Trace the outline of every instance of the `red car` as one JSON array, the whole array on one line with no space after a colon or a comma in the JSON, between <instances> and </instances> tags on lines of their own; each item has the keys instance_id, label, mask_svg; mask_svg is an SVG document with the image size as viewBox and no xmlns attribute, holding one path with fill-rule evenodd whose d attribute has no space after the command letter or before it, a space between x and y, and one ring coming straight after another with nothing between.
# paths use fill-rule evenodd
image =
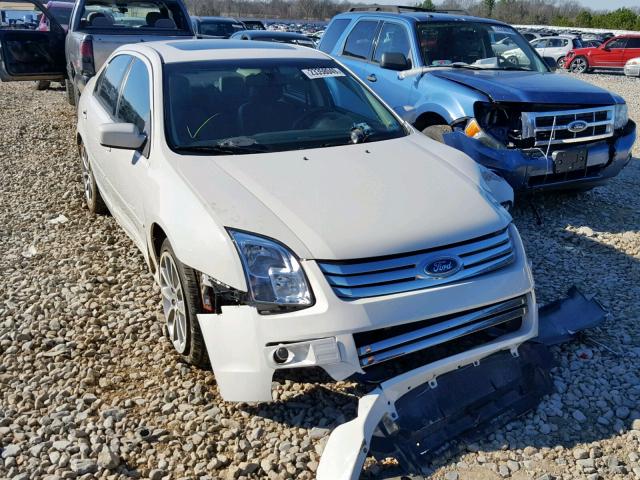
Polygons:
<instances>
[{"instance_id":1,"label":"red car","mask_svg":"<svg viewBox=\"0 0 640 480\"><path fill-rule=\"evenodd\" d=\"M626 34L613 37L598 47L584 48L574 49L568 52L565 59L564 68L576 73L586 73L596 69L623 69L627 61L636 57L640 57L640 34Z\"/></svg>"}]
</instances>

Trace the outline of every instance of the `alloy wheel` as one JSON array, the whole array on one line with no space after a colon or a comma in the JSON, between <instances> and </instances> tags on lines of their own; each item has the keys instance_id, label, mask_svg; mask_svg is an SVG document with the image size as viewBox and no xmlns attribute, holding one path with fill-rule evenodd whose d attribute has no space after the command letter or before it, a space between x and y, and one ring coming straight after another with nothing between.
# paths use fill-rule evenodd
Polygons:
<instances>
[{"instance_id":1,"label":"alloy wheel","mask_svg":"<svg viewBox=\"0 0 640 480\"><path fill-rule=\"evenodd\" d=\"M175 349L181 354L185 353L187 346L187 320L185 300L182 286L175 261L170 253L166 251L162 253L160 260L160 284L163 308L168 335Z\"/></svg>"},{"instance_id":2,"label":"alloy wheel","mask_svg":"<svg viewBox=\"0 0 640 480\"><path fill-rule=\"evenodd\" d=\"M94 182L93 173L89 161L87 151L82 143L79 147L80 151L80 155L82 164L82 176L84 192L85 198L88 205L91 205L94 195L94 187L93 189Z\"/></svg>"},{"instance_id":3,"label":"alloy wheel","mask_svg":"<svg viewBox=\"0 0 640 480\"><path fill-rule=\"evenodd\" d=\"M581 58L576 58L578 59L573 60L571 64L570 63L570 68L573 73L583 73L585 72L587 68L587 64L585 59Z\"/></svg>"},{"instance_id":4,"label":"alloy wheel","mask_svg":"<svg viewBox=\"0 0 640 480\"><path fill-rule=\"evenodd\" d=\"M565 60L564 56L557 60L557 68L560 69L564 68Z\"/></svg>"}]
</instances>

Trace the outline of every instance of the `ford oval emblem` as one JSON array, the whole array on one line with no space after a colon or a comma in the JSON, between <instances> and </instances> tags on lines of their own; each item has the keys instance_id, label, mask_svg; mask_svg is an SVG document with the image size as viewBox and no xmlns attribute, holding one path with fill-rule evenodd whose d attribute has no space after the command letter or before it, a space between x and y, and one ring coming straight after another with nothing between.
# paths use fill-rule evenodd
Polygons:
<instances>
[{"instance_id":1,"label":"ford oval emblem","mask_svg":"<svg viewBox=\"0 0 640 480\"><path fill-rule=\"evenodd\" d=\"M462 268L462 263L457 257L442 257L429 261L424 268L424 272L429 276L438 278L447 277L456 273Z\"/></svg>"},{"instance_id":2,"label":"ford oval emblem","mask_svg":"<svg viewBox=\"0 0 640 480\"><path fill-rule=\"evenodd\" d=\"M573 133L579 133L587 129L589 124L585 121L581 120L577 120L568 124L567 127L568 130Z\"/></svg>"}]
</instances>

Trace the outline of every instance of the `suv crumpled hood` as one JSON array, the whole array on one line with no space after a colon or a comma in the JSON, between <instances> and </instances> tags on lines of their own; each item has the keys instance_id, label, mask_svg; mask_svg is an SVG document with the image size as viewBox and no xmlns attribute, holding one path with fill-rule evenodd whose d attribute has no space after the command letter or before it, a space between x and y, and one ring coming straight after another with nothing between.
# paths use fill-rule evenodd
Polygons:
<instances>
[{"instance_id":1,"label":"suv crumpled hood","mask_svg":"<svg viewBox=\"0 0 640 480\"><path fill-rule=\"evenodd\" d=\"M224 226L248 231L271 237L289 246L302 258L329 259L348 259L372 257L413 251L450 244L494 232L506 226L511 219L508 214L488 201L485 192L465 174L452 165L471 161L453 158L451 163L442 158L446 156L457 157L464 154L417 134L400 139L356 145L274 153L212 157L182 157L175 164L186 180Z\"/></svg>"},{"instance_id":2,"label":"suv crumpled hood","mask_svg":"<svg viewBox=\"0 0 640 480\"><path fill-rule=\"evenodd\" d=\"M530 103L574 104L579 105L610 105L617 102L610 92L569 76L561 74L515 71L479 70L450 70L430 71L430 75L449 80L480 91L496 101Z\"/></svg>"}]
</instances>

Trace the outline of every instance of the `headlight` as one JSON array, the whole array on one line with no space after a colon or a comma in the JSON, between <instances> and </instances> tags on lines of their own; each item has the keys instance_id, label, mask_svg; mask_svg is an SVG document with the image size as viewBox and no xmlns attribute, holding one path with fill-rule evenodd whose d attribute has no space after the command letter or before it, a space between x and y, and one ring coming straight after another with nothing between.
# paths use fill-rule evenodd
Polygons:
<instances>
[{"instance_id":1,"label":"headlight","mask_svg":"<svg viewBox=\"0 0 640 480\"><path fill-rule=\"evenodd\" d=\"M630 59L626 64L628 66L633 66L640 65L640 58Z\"/></svg>"},{"instance_id":2,"label":"headlight","mask_svg":"<svg viewBox=\"0 0 640 480\"><path fill-rule=\"evenodd\" d=\"M233 230L229 230L238 250L249 286L250 293L254 301L259 304L267 304L288 307L306 307L312 305L313 301L312 295L303 270L298 260L293 253L284 246L272 240L242 232Z\"/></svg>"},{"instance_id":3,"label":"headlight","mask_svg":"<svg viewBox=\"0 0 640 480\"><path fill-rule=\"evenodd\" d=\"M628 119L628 108L626 104L617 104L615 107L614 129L620 129L627 125Z\"/></svg>"},{"instance_id":4,"label":"headlight","mask_svg":"<svg viewBox=\"0 0 640 480\"><path fill-rule=\"evenodd\" d=\"M499 141L489 134L483 131L476 119L471 119L467 124L464 130L464 132L467 136L475 139L479 141L486 146L496 149L501 149L506 148Z\"/></svg>"}]
</instances>

